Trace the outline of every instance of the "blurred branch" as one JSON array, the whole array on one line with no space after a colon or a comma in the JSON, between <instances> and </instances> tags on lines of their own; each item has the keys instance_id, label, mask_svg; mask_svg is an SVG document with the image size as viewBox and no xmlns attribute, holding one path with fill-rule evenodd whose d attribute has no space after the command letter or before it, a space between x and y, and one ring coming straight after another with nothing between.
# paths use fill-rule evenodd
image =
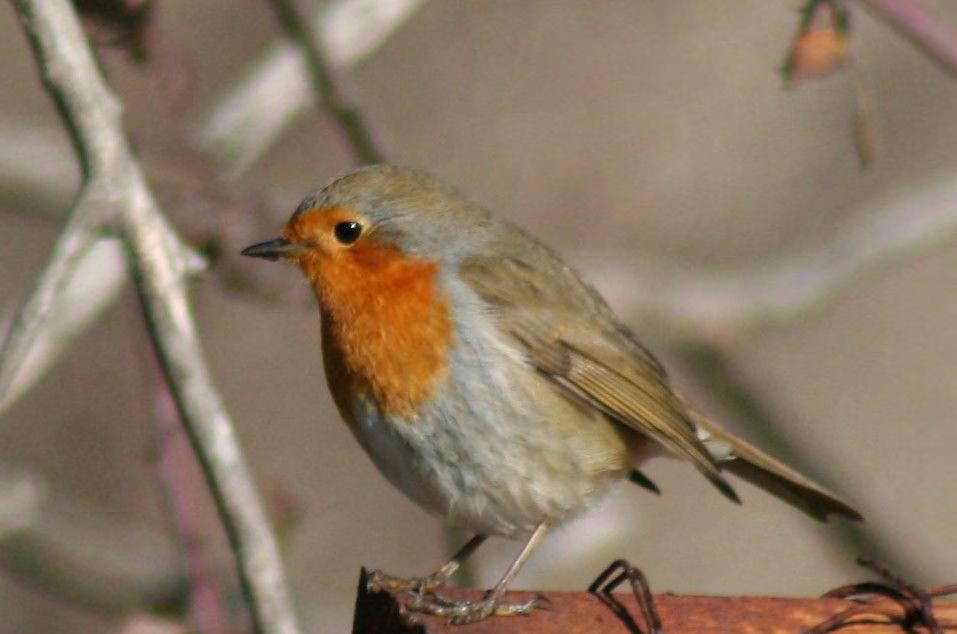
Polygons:
<instances>
[{"instance_id":1,"label":"blurred branch","mask_svg":"<svg viewBox=\"0 0 957 634\"><path fill-rule=\"evenodd\" d=\"M101 237L89 244L70 265L66 272L49 270L35 288L31 303L22 308L19 319L13 326L8 322L0 325L0 336L4 336L3 362L0 366L0 414L5 411L39 381L69 347L73 340L88 328L116 299L125 286L127 279L127 267L121 245L117 239ZM41 296L46 305L41 305Z\"/></svg>"},{"instance_id":2,"label":"blurred branch","mask_svg":"<svg viewBox=\"0 0 957 634\"><path fill-rule=\"evenodd\" d=\"M600 258L582 258L584 268L619 312L673 340L705 341L723 347L764 329L793 321L821 308L862 277L874 274L907 257L928 251L957 239L957 183L952 174L943 173L934 179L890 196L885 195L871 208L855 213L856 219L821 246L743 271L702 273L639 262L637 266Z\"/></svg>"},{"instance_id":3,"label":"blurred branch","mask_svg":"<svg viewBox=\"0 0 957 634\"><path fill-rule=\"evenodd\" d=\"M957 30L944 22L919 0L855 0L883 20L939 64L947 72L957 79Z\"/></svg>"},{"instance_id":4,"label":"blurred branch","mask_svg":"<svg viewBox=\"0 0 957 634\"><path fill-rule=\"evenodd\" d=\"M164 483L171 516L185 557L190 587L188 621L193 630L205 634L228 634L232 631L224 593L211 562L204 526L199 514L200 505L197 499L192 455L179 418L173 397L162 378L158 377L155 392L154 417L159 469Z\"/></svg>"},{"instance_id":5,"label":"blurred branch","mask_svg":"<svg viewBox=\"0 0 957 634\"><path fill-rule=\"evenodd\" d=\"M282 132L314 103L316 99L301 51L290 42L281 42L270 47L248 71L246 77L220 99L200 124L196 134L199 145L217 157L228 174L235 176L245 171L274 143ZM318 11L312 20L313 28L328 55L329 65L339 68L358 64L375 51L423 5L426 0L336 0Z\"/></svg>"},{"instance_id":6,"label":"blurred branch","mask_svg":"<svg viewBox=\"0 0 957 634\"><path fill-rule=\"evenodd\" d=\"M90 198L82 194L74 211L54 246L51 258L36 283L29 297L21 307L0 348L0 411L6 408L29 384L30 369L44 366L44 361L32 362L40 357L42 347L47 347L53 354L44 355L48 359L56 354L56 348L49 348L55 340L66 341L70 336L57 336L53 316L72 307L63 304L66 290L76 278L75 273L88 257L99 236L96 230L97 219L90 217L98 212L98 205L88 203Z\"/></svg>"},{"instance_id":7,"label":"blurred branch","mask_svg":"<svg viewBox=\"0 0 957 634\"><path fill-rule=\"evenodd\" d=\"M7 341L18 343L13 352L22 351L23 332L36 331L35 321L42 323L53 307L53 296L63 287L73 265L104 229L120 234L125 245L153 343L206 476L237 559L241 582L258 633L293 634L298 631L274 539L244 459L232 424L211 381L188 304L185 278L193 266L188 248L177 237L156 204L126 138L121 121L121 107L104 82L74 10L67 0L15 0L14 4L26 30L44 80L72 137L84 176L81 193L38 286L27 303ZM1 359L0 377L11 374L10 367L23 360L6 348ZM0 398L7 387L0 383Z\"/></svg>"},{"instance_id":8,"label":"blurred branch","mask_svg":"<svg viewBox=\"0 0 957 634\"><path fill-rule=\"evenodd\" d=\"M141 526L119 521L103 511L63 498L36 474L0 463L0 568L13 577L84 607L107 614L124 614L139 610L168 609L177 602L184 581L181 570L176 566L170 543L160 535Z\"/></svg>"},{"instance_id":9,"label":"blurred branch","mask_svg":"<svg viewBox=\"0 0 957 634\"><path fill-rule=\"evenodd\" d=\"M383 161L383 157L376 145L359 109L345 97L336 82L331 68L326 60L322 44L308 27L295 5L294 0L270 0L270 4L277 16L278 21L291 41L297 45L305 62L313 88L323 108L327 109L337 120L341 129L347 135L357 159L361 163L378 163Z\"/></svg>"},{"instance_id":10,"label":"blurred branch","mask_svg":"<svg viewBox=\"0 0 957 634\"><path fill-rule=\"evenodd\" d=\"M770 448L775 457L822 483L829 485L837 480L830 476L826 463L809 457L790 443L780 431L782 426L766 409L757 397L735 370L727 352L708 344L687 343L677 347L677 351L688 364L698 381L715 398L717 402L746 427L748 439L760 446ZM864 553L886 563L908 578L921 579L920 573L909 562L906 553L900 552L892 541L880 535L874 522L858 523L839 521L829 527L828 538L847 552L857 555ZM841 486L831 488L840 492Z\"/></svg>"}]
</instances>

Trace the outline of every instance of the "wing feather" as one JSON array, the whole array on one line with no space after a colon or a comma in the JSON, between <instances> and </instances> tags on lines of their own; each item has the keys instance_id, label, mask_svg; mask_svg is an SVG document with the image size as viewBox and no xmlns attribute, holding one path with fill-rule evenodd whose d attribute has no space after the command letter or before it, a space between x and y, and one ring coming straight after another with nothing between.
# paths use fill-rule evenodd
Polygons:
<instances>
[{"instance_id":1,"label":"wing feather","mask_svg":"<svg viewBox=\"0 0 957 634\"><path fill-rule=\"evenodd\" d=\"M586 402L618 421L654 440L671 452L690 461L702 474L728 498L739 503L739 498L721 474L718 465L696 434L695 426L688 418L681 403L660 376L653 376L643 372L633 372L626 376L569 341L559 338L552 343L552 349L546 352L528 347L529 352L538 369ZM617 365L621 363L620 355L615 355L613 362ZM554 362L561 358L560 365Z\"/></svg>"},{"instance_id":2,"label":"wing feather","mask_svg":"<svg viewBox=\"0 0 957 634\"><path fill-rule=\"evenodd\" d=\"M539 244L529 253L527 243L525 256L499 257L473 256L460 265L460 275L496 312L501 327L520 343L530 362L544 375L583 402L601 411L614 420L658 442L669 451L688 460L727 497L739 503L738 496L722 476L715 461L696 434L696 427L687 415L682 401L671 390L662 366L615 318L599 295Z\"/></svg>"}]
</instances>

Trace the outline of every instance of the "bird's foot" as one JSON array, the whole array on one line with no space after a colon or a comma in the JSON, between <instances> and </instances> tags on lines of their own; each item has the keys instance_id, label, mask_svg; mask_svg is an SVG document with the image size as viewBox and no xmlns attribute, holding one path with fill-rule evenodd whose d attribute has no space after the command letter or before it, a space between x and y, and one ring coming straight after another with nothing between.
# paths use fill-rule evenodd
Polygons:
<instances>
[{"instance_id":1,"label":"bird's foot","mask_svg":"<svg viewBox=\"0 0 957 634\"><path fill-rule=\"evenodd\" d=\"M481 600L476 601L466 600L453 600L431 593L427 594L412 592L413 600L407 607L411 610L439 616L449 617L452 624L459 625L477 622L493 615L498 616L528 616L545 597L537 596L525 602L512 604L500 602L500 597L490 594Z\"/></svg>"},{"instance_id":2,"label":"bird's foot","mask_svg":"<svg viewBox=\"0 0 957 634\"><path fill-rule=\"evenodd\" d=\"M368 573L366 586L368 590L407 591L411 591L416 594L423 595L429 593L445 584L449 577L439 572L426 576L405 578L389 575L378 570L374 570Z\"/></svg>"}]
</instances>

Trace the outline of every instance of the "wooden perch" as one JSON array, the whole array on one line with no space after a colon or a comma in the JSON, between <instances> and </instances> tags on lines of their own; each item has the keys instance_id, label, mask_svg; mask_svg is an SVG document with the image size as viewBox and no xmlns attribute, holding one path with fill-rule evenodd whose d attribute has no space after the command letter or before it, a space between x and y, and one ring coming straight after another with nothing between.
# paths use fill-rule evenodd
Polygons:
<instances>
[{"instance_id":1,"label":"wooden perch","mask_svg":"<svg viewBox=\"0 0 957 634\"><path fill-rule=\"evenodd\" d=\"M588 592L508 592L506 602L524 602L538 594L546 599L531 617L495 617L467 626L450 626L444 618L411 613L405 609L410 599L409 594L366 590L364 570L359 586L352 634L438 634L442 633L473 634L604 634L646 631L636 599L627 591L613 595L640 629L630 629L608 606ZM763 632L767 634L803 632L841 611L858 604L848 600L791 598L686 596L661 594L654 597L666 634ZM887 615L901 615L901 610L890 600L875 604L875 611L854 619L852 624L836 630L844 634L881 634L916 630L904 630ZM957 619L957 601L935 602L935 613L941 622ZM481 590L449 588L442 593L452 599L481 598Z\"/></svg>"}]
</instances>

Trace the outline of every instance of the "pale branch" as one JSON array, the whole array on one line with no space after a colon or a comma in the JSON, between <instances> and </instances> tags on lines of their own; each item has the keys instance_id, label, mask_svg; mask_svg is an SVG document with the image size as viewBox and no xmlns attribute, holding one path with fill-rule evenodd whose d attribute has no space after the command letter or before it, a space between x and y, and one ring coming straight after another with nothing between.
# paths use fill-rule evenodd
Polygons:
<instances>
[{"instance_id":1,"label":"pale branch","mask_svg":"<svg viewBox=\"0 0 957 634\"><path fill-rule=\"evenodd\" d=\"M85 212L94 206L83 204L85 199L81 193L80 201L57 240L48 263L35 284L27 300L20 308L0 347L0 413L32 384L31 376L37 378L49 364L36 362L40 346L48 346L55 354L60 349L52 341L59 338L63 344L69 338L51 334L56 329L51 327L56 311L64 308L63 302L65 291L75 279L75 275L82 262L86 260L100 236L97 232L95 224L88 219Z\"/></svg>"},{"instance_id":2,"label":"pale branch","mask_svg":"<svg viewBox=\"0 0 957 634\"><path fill-rule=\"evenodd\" d=\"M60 268L48 267L35 288L30 302L22 307L19 320L12 324L8 321L0 326L0 335L3 339L0 370L0 415L40 380L77 338L111 305L115 302L127 282L127 265L118 239L100 236L74 258L69 256L56 261L68 262L69 266Z\"/></svg>"},{"instance_id":3,"label":"pale branch","mask_svg":"<svg viewBox=\"0 0 957 634\"><path fill-rule=\"evenodd\" d=\"M48 282L26 304L28 310L8 338L15 340L26 319L41 319L51 303L49 299L67 276L62 257L76 258L94 238L98 229L117 233L125 245L151 336L166 375L235 553L241 583L256 631L262 634L297 634L298 630L274 537L247 467L232 424L208 373L187 298L186 276L191 267L189 251L172 230L155 201L126 138L121 119L121 108L103 79L73 8L68 0L14 0L14 4L26 29L43 78L74 141L83 172L83 192L67 223L56 250L42 277Z\"/></svg>"},{"instance_id":4,"label":"pale branch","mask_svg":"<svg viewBox=\"0 0 957 634\"><path fill-rule=\"evenodd\" d=\"M922 50L952 76L957 77L957 29L943 21L919 0L856 0Z\"/></svg>"},{"instance_id":5,"label":"pale branch","mask_svg":"<svg viewBox=\"0 0 957 634\"><path fill-rule=\"evenodd\" d=\"M299 48L286 40L271 46L247 71L244 78L217 102L199 125L196 134L198 145L218 158L226 173L236 177L247 169L274 144L283 131L312 106L316 100L305 61ZM426 0L336 0L318 11L311 21L332 68L342 68L358 64L374 52L422 6Z\"/></svg>"},{"instance_id":6,"label":"pale branch","mask_svg":"<svg viewBox=\"0 0 957 634\"><path fill-rule=\"evenodd\" d=\"M279 23L290 40L298 46L304 59L312 86L321 106L333 116L348 139L359 164L379 163L383 161L383 154L379 149L359 108L348 99L336 81L333 70L327 62L323 46L300 13L295 5L295 0L269 0Z\"/></svg>"},{"instance_id":7,"label":"pale branch","mask_svg":"<svg viewBox=\"0 0 957 634\"><path fill-rule=\"evenodd\" d=\"M607 256L578 258L584 271L623 316L642 325L643 331L653 330L666 339L704 341L724 347L759 331L793 321L825 306L858 279L878 272L903 259L957 240L957 182L952 173L943 173L932 179L884 197L854 213L855 219L819 247L742 271L705 273L640 262L633 265L607 260Z\"/></svg>"}]
</instances>

